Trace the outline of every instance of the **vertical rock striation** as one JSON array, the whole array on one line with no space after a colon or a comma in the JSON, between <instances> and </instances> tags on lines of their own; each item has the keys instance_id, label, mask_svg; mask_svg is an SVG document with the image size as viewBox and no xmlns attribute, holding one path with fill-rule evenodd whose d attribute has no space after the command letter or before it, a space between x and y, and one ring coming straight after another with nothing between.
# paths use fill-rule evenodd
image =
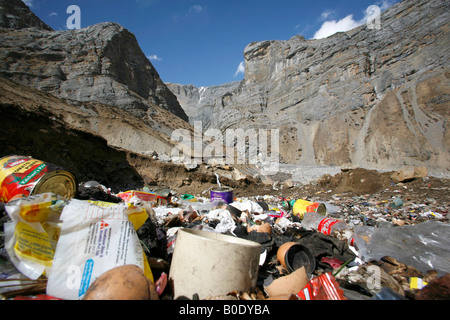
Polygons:
<instances>
[{"instance_id":1,"label":"vertical rock striation","mask_svg":"<svg viewBox=\"0 0 450 320\"><path fill-rule=\"evenodd\" d=\"M235 86L214 87L217 96L211 96L204 102L197 98L194 102L185 100L186 95L179 86L169 85L181 101L186 101L186 108L194 117L209 118L204 121L209 127L224 130L228 128L280 128L280 146L281 160L287 163L323 165L345 165L378 168L395 168L407 165L425 165L431 170L448 172L450 165L450 135L449 130L450 96L449 39L450 3L442 0L410 0L397 3L381 15L381 29L372 29L364 25L347 32L338 33L325 39L307 40L298 35L286 41L266 41L250 43L244 50L245 64L245 79Z\"/></svg>"},{"instance_id":2,"label":"vertical rock striation","mask_svg":"<svg viewBox=\"0 0 450 320\"><path fill-rule=\"evenodd\" d=\"M30 28L34 27L36 28L43 29L48 31L52 31L52 28L39 19L33 12L31 12L25 3L20 0L0 0L0 27L5 28L17 29Z\"/></svg>"},{"instance_id":3,"label":"vertical rock striation","mask_svg":"<svg viewBox=\"0 0 450 320\"><path fill-rule=\"evenodd\" d=\"M115 23L102 23L77 30L65 30L53 31L42 22L19 0L0 0L0 7L4 9L1 16L10 17L2 20L0 31L0 74L14 81L37 88L61 98L83 102L95 101L123 109L141 117L155 105L165 109L184 120L188 120L176 97L161 80L156 70L140 48L135 36L123 27Z\"/></svg>"}]
</instances>

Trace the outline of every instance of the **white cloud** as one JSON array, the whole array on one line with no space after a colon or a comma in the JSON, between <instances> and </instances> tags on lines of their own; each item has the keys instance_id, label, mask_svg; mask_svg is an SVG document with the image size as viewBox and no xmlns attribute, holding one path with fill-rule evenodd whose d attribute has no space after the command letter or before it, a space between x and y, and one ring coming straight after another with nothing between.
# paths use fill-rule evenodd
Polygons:
<instances>
[{"instance_id":1,"label":"white cloud","mask_svg":"<svg viewBox=\"0 0 450 320\"><path fill-rule=\"evenodd\" d=\"M204 9L205 8L200 5L194 5L189 8L189 13L199 13L203 11Z\"/></svg>"},{"instance_id":2,"label":"white cloud","mask_svg":"<svg viewBox=\"0 0 450 320\"><path fill-rule=\"evenodd\" d=\"M382 1L377 1L375 5L368 6L364 12L364 17L360 20L356 20L353 18L353 14L348 15L344 18L337 21L335 20L325 21L320 28L313 36L314 39L318 39L325 38L334 34L337 32L345 32L362 25L367 23L371 20L378 16L381 12L385 10L394 4L396 0L380 0ZM325 10L321 15L321 19L327 19L331 15L335 13L331 10Z\"/></svg>"},{"instance_id":3,"label":"white cloud","mask_svg":"<svg viewBox=\"0 0 450 320\"><path fill-rule=\"evenodd\" d=\"M33 0L22 0L23 3L26 3L24 4L31 8L32 6L33 8L33 2L32 4Z\"/></svg>"},{"instance_id":4,"label":"white cloud","mask_svg":"<svg viewBox=\"0 0 450 320\"><path fill-rule=\"evenodd\" d=\"M321 16L321 20L326 20L330 15L334 15L336 13L332 10L327 9L328 10L324 10L326 11L322 12Z\"/></svg>"},{"instance_id":5,"label":"white cloud","mask_svg":"<svg viewBox=\"0 0 450 320\"><path fill-rule=\"evenodd\" d=\"M51 13L47 16L52 17L59 15L57 14L59 13L54 12Z\"/></svg>"},{"instance_id":6,"label":"white cloud","mask_svg":"<svg viewBox=\"0 0 450 320\"><path fill-rule=\"evenodd\" d=\"M234 75L235 77L239 75L240 74L244 74L245 72L245 63L242 61L239 65Z\"/></svg>"},{"instance_id":7,"label":"white cloud","mask_svg":"<svg viewBox=\"0 0 450 320\"><path fill-rule=\"evenodd\" d=\"M353 15L351 14L342 19L338 21L334 20L324 22L319 30L314 34L313 38L318 39L325 38L334 34L337 32L344 32L352 29L361 25L361 23L353 19Z\"/></svg>"},{"instance_id":8,"label":"white cloud","mask_svg":"<svg viewBox=\"0 0 450 320\"><path fill-rule=\"evenodd\" d=\"M392 6L395 2L395 1L386 0L382 0L380 3L380 1L375 4L378 5L380 7L381 11L383 11Z\"/></svg>"},{"instance_id":9,"label":"white cloud","mask_svg":"<svg viewBox=\"0 0 450 320\"><path fill-rule=\"evenodd\" d=\"M172 17L174 21L179 21L183 19L188 19L193 17L194 15L199 14L206 11L207 7L196 4L194 5L193 5L186 11L183 14L175 13Z\"/></svg>"},{"instance_id":10,"label":"white cloud","mask_svg":"<svg viewBox=\"0 0 450 320\"><path fill-rule=\"evenodd\" d=\"M152 61L160 61L163 59L159 57L155 54L153 55L147 55L147 58Z\"/></svg>"}]
</instances>

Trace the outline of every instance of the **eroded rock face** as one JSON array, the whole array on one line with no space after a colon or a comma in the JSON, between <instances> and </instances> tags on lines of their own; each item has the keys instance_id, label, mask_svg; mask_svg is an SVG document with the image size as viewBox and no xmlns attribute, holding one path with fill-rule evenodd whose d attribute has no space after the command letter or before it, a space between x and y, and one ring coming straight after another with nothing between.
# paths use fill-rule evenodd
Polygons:
<instances>
[{"instance_id":1,"label":"eroded rock face","mask_svg":"<svg viewBox=\"0 0 450 320\"><path fill-rule=\"evenodd\" d=\"M175 96L161 80L156 70L140 48L135 36L123 27L115 23L103 23L77 30L65 30L53 31L41 23L21 1L16 0L11 3L1 0L0 4L4 9L3 16L12 17L0 26L11 26L0 30L0 73L11 80L30 86L62 98L83 102L94 101L121 108L141 117L154 105L164 108L184 120L188 119L184 111L180 106ZM36 19L28 18L32 16Z\"/></svg>"},{"instance_id":2,"label":"eroded rock face","mask_svg":"<svg viewBox=\"0 0 450 320\"><path fill-rule=\"evenodd\" d=\"M101 104L96 102L68 103L64 100L30 87L12 82L0 76L0 104L2 111L0 126L2 130L1 140L0 157L19 152L37 157L41 154L51 153L61 158L73 158L73 153L67 155L67 150L74 148L83 149L86 142L84 132L103 140L109 148L116 148L149 155L155 151L159 154L170 154L174 145L169 136L161 132L173 130L171 126L182 127L189 131L189 125L184 121L161 108L152 123L116 107ZM58 143L58 134L51 128L55 127L65 127L69 130L80 133L78 141L76 134L73 134L72 145ZM83 152L87 154L88 150L94 160L97 156L94 148L89 147L90 141L86 141L88 144ZM166 124L164 119L172 119L172 123Z\"/></svg>"},{"instance_id":3,"label":"eroded rock face","mask_svg":"<svg viewBox=\"0 0 450 320\"><path fill-rule=\"evenodd\" d=\"M199 89L191 86L187 91L172 84L168 87L185 103L183 107L199 119L204 119L205 127L224 130L228 128L263 128L280 130L280 142L279 147L282 161L299 164L366 166L376 168L394 168L406 165L425 165L432 170L448 172L450 140L448 125L450 96L449 37L450 6L448 1L436 0L427 1L409 0L395 5L381 15L381 29L371 29L364 25L348 32L336 34L325 39L307 40L298 35L287 41L267 41L250 43L244 50L246 68L244 81L234 86L226 85L213 90L217 95L211 95L204 101L200 100ZM189 93L192 99L186 98Z\"/></svg>"},{"instance_id":4,"label":"eroded rock face","mask_svg":"<svg viewBox=\"0 0 450 320\"><path fill-rule=\"evenodd\" d=\"M214 116L214 107L221 104L221 100L225 99L229 93L235 90L240 86L241 82L239 81L217 86L205 87L197 87L193 85L182 85L174 83L166 83L167 87L175 94L181 106L189 118L189 122L192 124L196 121L201 121L206 127Z\"/></svg>"},{"instance_id":5,"label":"eroded rock face","mask_svg":"<svg viewBox=\"0 0 450 320\"><path fill-rule=\"evenodd\" d=\"M51 96L59 98L72 107L71 111L61 111L60 117L71 127L91 131L105 139L109 145L139 153L170 155L173 145L170 134L177 129L191 130L186 114L179 104L176 97L161 80L157 72L140 48L134 35L116 23L103 23L77 30L64 30L54 31L37 18L20 0L0 0L1 14L9 20L0 20L0 76L19 84L36 89L47 94L48 103L40 99L42 106L54 105ZM6 85L7 81L2 79L1 84L6 100L12 99L10 103L14 104L13 96L21 94L20 89L11 89L14 84ZM25 97L25 102L35 98Z\"/></svg>"},{"instance_id":6,"label":"eroded rock face","mask_svg":"<svg viewBox=\"0 0 450 320\"><path fill-rule=\"evenodd\" d=\"M34 27L50 31L53 29L39 19L35 14L31 12L24 2L20 0L0 0L0 27L3 28L21 29Z\"/></svg>"}]
</instances>

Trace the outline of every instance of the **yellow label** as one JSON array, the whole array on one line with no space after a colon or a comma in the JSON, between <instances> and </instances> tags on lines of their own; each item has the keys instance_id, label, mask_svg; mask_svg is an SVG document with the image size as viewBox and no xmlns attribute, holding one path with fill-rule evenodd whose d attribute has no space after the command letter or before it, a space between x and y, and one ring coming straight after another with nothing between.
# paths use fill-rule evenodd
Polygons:
<instances>
[{"instance_id":1,"label":"yellow label","mask_svg":"<svg viewBox=\"0 0 450 320\"><path fill-rule=\"evenodd\" d=\"M308 206L310 206L312 203L306 200L300 199L294 203L293 210L293 214L301 219L303 219L303 218Z\"/></svg>"},{"instance_id":2,"label":"yellow label","mask_svg":"<svg viewBox=\"0 0 450 320\"><path fill-rule=\"evenodd\" d=\"M19 221L16 226L15 231L15 237L17 241L14 248L16 255L47 266L51 265L54 255L54 250L49 240L49 235L45 232L40 232L36 231L33 227L23 222Z\"/></svg>"},{"instance_id":3,"label":"yellow label","mask_svg":"<svg viewBox=\"0 0 450 320\"><path fill-rule=\"evenodd\" d=\"M142 209L141 211L130 214L129 217L128 216L130 223L131 221L133 225L135 230L137 230L145 223L149 216L145 209Z\"/></svg>"},{"instance_id":4,"label":"yellow label","mask_svg":"<svg viewBox=\"0 0 450 320\"><path fill-rule=\"evenodd\" d=\"M11 160L15 158L11 157L6 157L0 161L0 168L2 168L2 170L0 170L0 182L4 180L7 176L13 173L23 173L27 171L32 167L37 164L43 164L43 162L38 160L31 159L25 158L17 158L16 162L11 162L7 165L7 162ZM9 168L5 168L6 164Z\"/></svg>"},{"instance_id":5,"label":"yellow label","mask_svg":"<svg viewBox=\"0 0 450 320\"><path fill-rule=\"evenodd\" d=\"M129 220L133 225L135 230L138 230L145 222L149 216L145 208L138 207L130 203L113 203L101 201L88 200L86 201L98 207L105 208L109 208L123 206L127 206L124 209L124 214L126 214Z\"/></svg>"},{"instance_id":6,"label":"yellow label","mask_svg":"<svg viewBox=\"0 0 450 320\"><path fill-rule=\"evenodd\" d=\"M427 285L428 283L422 280L424 279L416 277L411 277L410 280L410 288L411 290L416 289L421 289Z\"/></svg>"},{"instance_id":7,"label":"yellow label","mask_svg":"<svg viewBox=\"0 0 450 320\"><path fill-rule=\"evenodd\" d=\"M97 206L106 208L118 205L117 203L108 202L95 200L88 200L86 201L92 204Z\"/></svg>"},{"instance_id":8,"label":"yellow label","mask_svg":"<svg viewBox=\"0 0 450 320\"><path fill-rule=\"evenodd\" d=\"M143 254L144 264L144 274L147 278L148 279L153 283L154 283L154 277L151 269L146 256L144 252Z\"/></svg>"},{"instance_id":9,"label":"yellow label","mask_svg":"<svg viewBox=\"0 0 450 320\"><path fill-rule=\"evenodd\" d=\"M42 198L41 202L37 202L31 197L21 200L22 202L20 205L20 210L19 214L24 220L31 223L36 222L43 222L48 219L49 215L52 211L56 211L60 212L61 208L58 206L63 204L61 203L55 194L47 193L39 196Z\"/></svg>"}]
</instances>

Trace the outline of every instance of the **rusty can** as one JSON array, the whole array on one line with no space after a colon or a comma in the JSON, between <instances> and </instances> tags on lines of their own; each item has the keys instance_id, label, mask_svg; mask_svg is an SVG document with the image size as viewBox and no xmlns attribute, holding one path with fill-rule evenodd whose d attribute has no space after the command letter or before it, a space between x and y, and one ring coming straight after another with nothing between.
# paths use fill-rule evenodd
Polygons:
<instances>
[{"instance_id":1,"label":"rusty can","mask_svg":"<svg viewBox=\"0 0 450 320\"><path fill-rule=\"evenodd\" d=\"M68 199L73 198L77 192L77 179L73 174L67 171L62 167L26 156L20 156L15 155L4 157L0 159L0 201L6 203L16 198L22 197L26 197L31 195L52 192Z\"/></svg>"}]
</instances>

